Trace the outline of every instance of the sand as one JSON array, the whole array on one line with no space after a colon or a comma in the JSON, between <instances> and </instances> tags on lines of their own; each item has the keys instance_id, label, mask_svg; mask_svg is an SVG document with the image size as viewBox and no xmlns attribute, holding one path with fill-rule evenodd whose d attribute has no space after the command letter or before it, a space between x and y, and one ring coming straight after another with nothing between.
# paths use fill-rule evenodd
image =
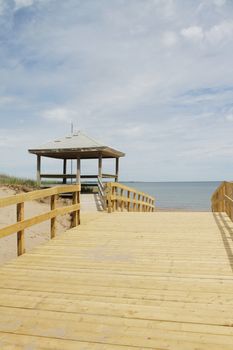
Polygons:
<instances>
[{"instance_id":1,"label":"sand","mask_svg":"<svg viewBox=\"0 0 233 350\"><path fill-rule=\"evenodd\" d=\"M32 248L49 240L50 238L50 220L42 223L25 230L25 246L28 253ZM81 195L81 217L82 225L84 225L91 220L95 220L102 213L97 211L98 207L98 199L92 194L87 194ZM16 257L17 248L16 241L16 233L0 239L0 264L4 263ZM32 217L48 211L50 210L49 202L45 200L44 202L37 201L27 202L25 204L25 218ZM16 205L3 208L0 208L0 228L7 226L16 222ZM58 235L70 228L71 221L69 215L57 217L57 233ZM16 190L13 189L6 186L0 186L0 198L16 194ZM58 200L58 206L65 205L64 200Z\"/></svg>"}]
</instances>

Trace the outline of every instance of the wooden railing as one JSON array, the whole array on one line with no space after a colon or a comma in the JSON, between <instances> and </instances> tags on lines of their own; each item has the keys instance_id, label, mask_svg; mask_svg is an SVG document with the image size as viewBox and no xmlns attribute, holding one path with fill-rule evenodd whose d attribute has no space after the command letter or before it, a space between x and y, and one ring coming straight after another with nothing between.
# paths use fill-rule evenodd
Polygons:
<instances>
[{"instance_id":1,"label":"wooden railing","mask_svg":"<svg viewBox=\"0 0 233 350\"><path fill-rule=\"evenodd\" d=\"M106 207L106 201L105 186L102 181L102 178L98 176L97 180L97 184L99 196L102 206L102 207L105 211Z\"/></svg>"},{"instance_id":2,"label":"wooden railing","mask_svg":"<svg viewBox=\"0 0 233 350\"><path fill-rule=\"evenodd\" d=\"M12 205L16 205L17 211L17 222L15 223L0 229L0 238L4 237L17 232L17 250L19 256L25 252L24 231L27 228L45 221L51 220L50 231L51 238L55 237L56 233L56 217L59 215L64 215L72 212L72 228L80 224L80 185L70 185L68 186L64 186L54 187L50 189L40 190L30 192L2 198L0 200L0 208ZM50 211L27 219L24 218L24 202L29 201L45 198L46 197L50 197ZM64 207L56 207L56 200L58 195L65 193L73 193L72 205L68 205Z\"/></svg>"},{"instance_id":3,"label":"wooden railing","mask_svg":"<svg viewBox=\"0 0 233 350\"><path fill-rule=\"evenodd\" d=\"M155 198L150 196L144 192L140 192L132 188L123 185L119 183L111 182L112 183L107 183L106 188L106 199L108 211L110 213L117 210L126 211L150 212L154 211L155 207Z\"/></svg>"},{"instance_id":4,"label":"wooden railing","mask_svg":"<svg viewBox=\"0 0 233 350\"><path fill-rule=\"evenodd\" d=\"M215 212L225 212L230 218L233 222L233 182L229 182L223 181L220 185L216 190L212 196L211 200L212 204L212 211Z\"/></svg>"}]
</instances>

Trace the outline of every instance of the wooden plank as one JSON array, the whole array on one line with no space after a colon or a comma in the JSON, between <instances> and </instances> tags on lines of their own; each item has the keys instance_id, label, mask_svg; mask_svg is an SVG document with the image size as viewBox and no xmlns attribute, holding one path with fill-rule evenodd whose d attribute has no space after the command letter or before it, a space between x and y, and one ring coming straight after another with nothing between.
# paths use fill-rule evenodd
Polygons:
<instances>
[{"instance_id":1,"label":"wooden plank","mask_svg":"<svg viewBox=\"0 0 233 350\"><path fill-rule=\"evenodd\" d=\"M19 349L28 344L39 349L121 349L228 350L233 348L232 310L233 302L232 290L233 286L232 272L233 256L228 255L233 248L230 232L233 228L233 224L226 214L198 213L137 213L124 211L110 215L102 213L96 219L60 235L0 268L0 348ZM223 242L228 243L227 251ZM129 201L123 201L128 205Z\"/></svg>"},{"instance_id":2,"label":"wooden plank","mask_svg":"<svg viewBox=\"0 0 233 350\"><path fill-rule=\"evenodd\" d=\"M104 173L102 175L103 178L116 178L116 175L112 174L108 174Z\"/></svg>"},{"instance_id":3,"label":"wooden plank","mask_svg":"<svg viewBox=\"0 0 233 350\"><path fill-rule=\"evenodd\" d=\"M136 350L140 348L136 347L129 347L109 344L105 344L90 342L75 341L71 340L63 339L59 339L43 336L35 336L29 335L8 333L4 332L0 332L0 345L2 350L20 350L24 349L49 350L79 350L77 349L86 350Z\"/></svg>"}]
</instances>

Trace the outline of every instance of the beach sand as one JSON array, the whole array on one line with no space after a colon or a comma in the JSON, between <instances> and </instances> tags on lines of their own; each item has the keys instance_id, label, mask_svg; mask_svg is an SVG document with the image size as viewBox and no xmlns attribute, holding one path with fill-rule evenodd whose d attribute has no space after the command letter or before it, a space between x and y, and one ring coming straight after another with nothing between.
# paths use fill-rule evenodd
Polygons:
<instances>
[{"instance_id":1,"label":"beach sand","mask_svg":"<svg viewBox=\"0 0 233 350\"><path fill-rule=\"evenodd\" d=\"M45 242L50 239L50 221L47 221L40 224L33 226L25 231L25 243L26 251L30 251L35 246ZM92 195L85 195L81 195L81 219L82 225L92 220L94 220L103 213L97 211L97 206L95 206L96 198ZM17 247L16 234L13 234L0 239L0 264L4 263L12 259L16 258ZM25 203L25 218L29 218L46 212L50 210L50 205L48 199L43 201L33 201ZM16 222L16 205L3 208L0 208L0 228L7 226ZM70 228L71 221L70 219L70 215L66 215L57 217L57 233L58 235ZM0 198L13 195L20 191L4 186L0 186ZM64 200L60 199L58 201L58 206L64 205Z\"/></svg>"}]
</instances>

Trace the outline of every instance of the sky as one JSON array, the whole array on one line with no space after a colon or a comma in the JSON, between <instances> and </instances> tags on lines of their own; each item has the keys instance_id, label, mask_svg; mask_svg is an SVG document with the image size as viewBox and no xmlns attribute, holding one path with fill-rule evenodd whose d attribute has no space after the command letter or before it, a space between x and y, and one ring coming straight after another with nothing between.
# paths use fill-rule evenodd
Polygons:
<instances>
[{"instance_id":1,"label":"sky","mask_svg":"<svg viewBox=\"0 0 233 350\"><path fill-rule=\"evenodd\" d=\"M121 180L160 181L191 181L232 180L233 176L233 0L31 0L0 0L0 173L29 177L35 177L36 159L27 150L49 141L69 134L72 121L76 130L80 130L102 142L126 153L126 157L121 162ZM52 161L43 164L52 172L63 166ZM83 164L84 171L95 171L97 164Z\"/></svg>"}]
</instances>

